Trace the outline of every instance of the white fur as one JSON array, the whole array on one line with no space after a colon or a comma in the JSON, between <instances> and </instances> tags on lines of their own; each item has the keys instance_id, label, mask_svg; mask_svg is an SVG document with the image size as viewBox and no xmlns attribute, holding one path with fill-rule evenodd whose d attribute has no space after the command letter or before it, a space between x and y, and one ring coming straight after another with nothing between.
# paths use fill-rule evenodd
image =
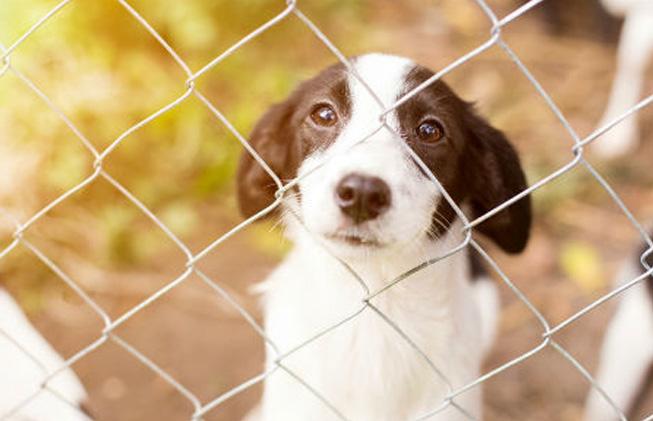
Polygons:
<instances>
[{"instance_id":1,"label":"white fur","mask_svg":"<svg viewBox=\"0 0 653 421\"><path fill-rule=\"evenodd\" d=\"M620 299L616 313L609 324L603 342L598 372L595 378L599 384L621 410L625 412L631 408L653 360L653 306L645 284L641 283L625 291ZM598 392L591 390L587 400L585 415L585 421L616 421L618 417L614 410ZM627 264L618 277L621 282L634 279L643 273L642 267L633 262Z\"/></svg>"},{"instance_id":2,"label":"white fur","mask_svg":"<svg viewBox=\"0 0 653 421\"><path fill-rule=\"evenodd\" d=\"M650 2L650 0L601 0L601 2L606 9L612 14L616 16L625 16L631 10L637 7L643 6Z\"/></svg>"},{"instance_id":3,"label":"white fur","mask_svg":"<svg viewBox=\"0 0 653 421\"><path fill-rule=\"evenodd\" d=\"M45 375L41 367L21 351L19 347L0 332L0 418L38 389ZM86 394L79 380L71 370L65 370L49 381L48 386L70 402L72 406L64 402L47 390L43 390L34 400L9 419L13 421L47 421L54 420L69 421L88 420L76 407L86 398ZM35 330L16 303L7 292L0 288L0 330L10 337L24 348L49 372L63 365L63 360L43 337Z\"/></svg>"},{"instance_id":4,"label":"white fur","mask_svg":"<svg viewBox=\"0 0 653 421\"><path fill-rule=\"evenodd\" d=\"M447 391L444 385L415 351L373 311L368 309L349 322L290 356L284 363L321 393L350 419L365 421L409 420L438 406ZM482 354L480 314L471 297L473 293L471 284L467 281L465 256L461 254L448 259L446 263L423 270L373 300L373 304L400 327L450 380L456 388L476 378ZM281 347L282 352L291 349L322 330L352 314L361 306L365 294L352 276L318 245L307 242L295 249L279 268L266 281L266 331ZM283 371L277 371L267 382L263 402L263 420L336 420L326 407ZM448 238L420 253L410 250L383 258L357 262L352 268L365 280L377 288L430 256L436 256L456 245L454 239ZM461 397L460 403L472 413L480 415L479 391L475 390ZM447 412L434 420L458 420L458 413Z\"/></svg>"},{"instance_id":5,"label":"white fur","mask_svg":"<svg viewBox=\"0 0 653 421\"><path fill-rule=\"evenodd\" d=\"M476 280L473 286L474 293L474 297L477 303L479 309L481 328L481 333L483 336L481 343L483 347L482 352L483 355L487 354L495 340L497 332L498 319L500 312L500 300L498 292L494 282L491 278L483 277Z\"/></svg>"},{"instance_id":6,"label":"white fur","mask_svg":"<svg viewBox=\"0 0 653 421\"><path fill-rule=\"evenodd\" d=\"M354 277L332 254L346 261L374 292L401 274L430 258L441 255L460 243L461 222L454 222L448 234L436 241L427 240L427 232L439 195L435 186L419 173L400 144L401 140L387 130L382 130L371 138L325 164L301 181L302 203L296 206L311 236L289 215L285 219L294 248L284 261L260 286L264 294L266 332L278 345L282 354L300 345L326 328L355 313L362 306L366 293ZM282 363L316 390L349 419L359 421L396 421L413 419L439 406L447 392L447 386L412 347L372 309L367 308L354 318L283 359ZM493 329L489 325L497 318L494 286L486 282L470 283L466 251L420 271L370 301L403 331L449 379L453 388L460 387L478 377L483 353L489 346ZM338 419L329 408L288 373L281 369L274 372L266 381L262 403L247 418L253 421L328 421ZM389 184L392 194L392 207L377 219L366 222L366 229L346 227L344 217L333 201L334 189L337 182L351 172L380 177ZM300 168L301 175L330 155L348 148L377 125L380 107L355 79L350 78L349 85L352 98L352 117L332 146L309 157ZM385 104L392 104L403 90L404 77L413 64L408 60L382 55L371 55L356 59L357 70ZM332 233L353 228L359 236L372 235L386 246L367 253L356 247L326 238ZM476 417L481 418L480 390L476 388L456 398L456 402ZM453 421L468 419L450 408L430 420ZM275 367L275 354L268 351L267 366ZM397 129L396 115L390 114L387 122Z\"/></svg>"},{"instance_id":7,"label":"white fur","mask_svg":"<svg viewBox=\"0 0 653 421\"><path fill-rule=\"evenodd\" d=\"M653 52L653 2L649 0L603 0L604 6L615 15L625 16L625 21L620 37L617 58L617 67L607 107L601 120L599 127L609 123L632 107L639 101L644 82L646 67ZM639 130L637 113L625 119L598 139L594 148L596 153L606 158L618 157L631 151L638 145Z\"/></svg>"}]
</instances>

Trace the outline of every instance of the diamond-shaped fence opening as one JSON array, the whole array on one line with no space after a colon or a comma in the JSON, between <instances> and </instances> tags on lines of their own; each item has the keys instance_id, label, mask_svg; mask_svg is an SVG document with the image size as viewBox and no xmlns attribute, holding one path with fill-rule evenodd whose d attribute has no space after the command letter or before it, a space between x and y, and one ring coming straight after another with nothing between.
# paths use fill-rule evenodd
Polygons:
<instances>
[{"instance_id":1,"label":"diamond-shaped fence opening","mask_svg":"<svg viewBox=\"0 0 653 421\"><path fill-rule=\"evenodd\" d=\"M581 136L549 93L503 36L504 29L541 4L543 0L530 0L501 18L484 0L469 2L480 11L490 29L485 39L443 67L431 78L392 104L383 104L353 68L349 61L327 34L306 15L301 1L280 2L277 14L199 67L191 67L170 43L163 28L157 28L137 6L125 0L115 2L129 17L131 23L160 47L183 75L178 81L178 94L171 100L160 105L108 142L96 141L93 133L85 133L77 122L66 114L40 85L11 61L21 55L21 47L76 1L64 0L53 7L10 44L0 45L0 78L11 76L22 84L58 118L68 131L65 142L77 142L83 147L90 164L80 180L27 218L17 218L4 208L1 217L12 226L13 236L0 252L0 263L20 249L36 258L73 291L103 324L92 340L72 354L58 367L46 367L6 331L0 330L0 338L12 343L43 372L41 384L6 413L0 414L0 419L9 419L40 394L49 393L61 400L53 386L56 378L65 368L74 366L109 344L116 346L146 368L189 404L187 418L197 420L218 411L233 398L259 384L276 371L285 371L338 418L346 420L344 408L339 408L285 363L292 355L318 343L320 338L359 317L378 317L431 373L434 380L447 385L448 393L443 402L433 402L432 409L417 419L422 420L447 410L475 419L457 401L458 397L546 350L556 352L606 400L620 419L625 417L582 364L556 338L556 333L573 328L574 323L596 308L646 278L651 272L646 253L641 257L647 273L626 281L617 288L553 324L474 238L474 228L515 202L553 182L561 182L575 169L592 178L616 205L627 221L653 249L653 243L618 194L586 156L585 148L609 129L653 102L653 96L647 97L604 126L586 136ZM386 115L434 82L491 49L498 49L528 81L533 96L538 96L564 130L569 142L569 158L554 170L532 180L528 188L481 217L470 221L412 149L407 150L453 207L464 226L457 245L442 255L435 256L396 278L381 289L374 289L361 277L354 273L365 298L357 309L343 319L310 337L293 349L279 349L272 337L266 336L258 320L223 278L210 273L203 265L208 256L220 253L226 242L278 207L286 195L300 180L281 180L248 143L246 137L200 87L202 79L252 41L289 19L297 21L360 81L378 101L383 110L379 115L379 122L359 142L381 130L394 131L385 121ZM232 137L229 141L242 146L268 174L277 187L276 202L248 219L226 229L209 243L199 246L187 244L159 212L146 205L149 201L125 186L119 167L108 164L121 148L137 141L137 134L165 119L178 108L186 105L191 99L205 109ZM496 275L539 325L540 340L528 350L490 369L477 379L461 387L454 387L441 370L413 340L407 332L408 328L399 324L375 305L375 299L401 282L409 282L412 274L470 247L477 250ZM101 181L150 224L184 256L174 275L142 299L127 305L116 315L106 309L85 288L83 282L70 274L27 235L37 224L47 221L48 215ZM251 330L277 356L272 367L258 371L239 384L215 388L223 392L209 398L200 397L177 376L161 366L142 349L121 335L121 329L163 302L171 293L191 284L202 284L202 288L215 294L220 303ZM178 373L184 368L177 366L173 370ZM311 177L311 170L301 177Z\"/></svg>"}]
</instances>

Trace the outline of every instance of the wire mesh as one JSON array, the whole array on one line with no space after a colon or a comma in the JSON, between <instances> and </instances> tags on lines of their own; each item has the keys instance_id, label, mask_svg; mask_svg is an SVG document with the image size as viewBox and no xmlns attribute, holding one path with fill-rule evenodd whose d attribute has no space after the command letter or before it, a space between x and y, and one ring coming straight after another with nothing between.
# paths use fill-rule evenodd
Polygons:
<instances>
[{"instance_id":1,"label":"wire mesh","mask_svg":"<svg viewBox=\"0 0 653 421\"><path fill-rule=\"evenodd\" d=\"M12 242L0 251L0 261L15 250L21 247L29 251L72 289L97 316L104 326L95 340L66 360L63 366L49 372L43 368L43 377L40 387L10 410L0 415L0 420L9 419L41 393L49 392L49 382L57 375L109 342L113 342L148 368L172 387L193 406L194 412L188 415L191 420L199 420L225 402L264 380L279 369L285 371L317 398L339 419L348 420L346 416L315 388L284 364L286 358L328 333L351 321L366 311L371 311L387 323L415 352L416 357L424 359L437 379L447 385L448 393L441 402L433 402L433 408L416 419L426 420L448 408L453 408L469 420L475 418L455 401L458 396L549 348L554 350L567 360L610 405L619 419L626 420L624 413L601 388L587 370L555 339L555 335L607 301L647 278L653 271L646 263L646 256L641 257L646 273L624 283L556 325L551 325L540 311L506 274L497 263L472 237L473 229L502 210L577 167L583 167L606 192L649 246L649 255L653 249L653 242L616 192L584 156L584 148L618 123L651 104L653 95L645 98L612 121L583 138L579 136L555 102L502 36L503 29L544 1L531 0L500 19L484 0L473 0L490 22L491 30L486 41L454 61L392 104L384 104L360 76L347 58L315 23L301 11L297 0L280 1L281 12L234 44L198 70L193 71L157 30L127 0L116 0L133 17L135 25L141 25L165 50L186 75L183 94L126 130L103 150L98 150L66 114L27 76L12 65L11 57L19 52L20 45L70 4L73 0L64 0L51 9L10 46L0 45L0 77L12 73L50 108L90 153L94 160L93 171L81 182L61 195L23 222L11 218L15 226ZM231 237L280 206L286 193L300 182L297 178L285 184L249 144L247 140L212 102L197 88L196 81L248 43L292 16L296 17L348 70L369 92L381 107L379 122L361 142L380 130L394 131L385 121L386 115L436 81L494 46L498 46L526 78L567 132L572 142L570 160L561 167L533 183L526 189L480 217L470 222L427 167L411 149L407 150L441 192L463 222L463 241L445 254L429 260L402 274L379 290L370 290L364 279L347 266L366 295L359 307L347 317L317 333L290 350L281 350L247 310L222 286L197 267L197 263ZM274 203L232 228L195 255L154 212L107 172L104 165L114 150L134 133L187 100L191 96L196 97L220 123L226 127L273 180L277 188ZM537 346L461 387L455 388L439 368L392 319L374 305L373 299L426 267L462 251L468 247L475 249L505 284L536 318L541 326L541 342ZM104 179L155 224L160 230L185 255L186 263L177 277L115 319L85 292L83 288L42 251L24 237L25 232L50 211L99 179ZM275 355L274 366L208 401L202 401L180 382L115 332L119 326L186 281L194 274L228 302L263 340ZM0 332L28 357L41 365L20 343ZM322 162L302 176L307 178Z\"/></svg>"}]
</instances>

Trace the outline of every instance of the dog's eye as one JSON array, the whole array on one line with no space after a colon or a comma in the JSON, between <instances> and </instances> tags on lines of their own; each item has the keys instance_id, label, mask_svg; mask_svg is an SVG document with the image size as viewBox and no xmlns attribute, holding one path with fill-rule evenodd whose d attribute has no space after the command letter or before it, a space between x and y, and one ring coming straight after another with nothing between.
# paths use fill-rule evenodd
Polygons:
<instances>
[{"instance_id":1,"label":"dog's eye","mask_svg":"<svg viewBox=\"0 0 653 421\"><path fill-rule=\"evenodd\" d=\"M330 106L326 104L318 104L313 110L310 115L313 122L321 126L332 126L337 122L338 118L336 113L334 109Z\"/></svg>"},{"instance_id":2,"label":"dog's eye","mask_svg":"<svg viewBox=\"0 0 653 421\"><path fill-rule=\"evenodd\" d=\"M420 140L427 142L432 143L436 142L440 140L444 137L444 130L441 124L435 120L430 119L421 123L416 129L416 133Z\"/></svg>"}]
</instances>

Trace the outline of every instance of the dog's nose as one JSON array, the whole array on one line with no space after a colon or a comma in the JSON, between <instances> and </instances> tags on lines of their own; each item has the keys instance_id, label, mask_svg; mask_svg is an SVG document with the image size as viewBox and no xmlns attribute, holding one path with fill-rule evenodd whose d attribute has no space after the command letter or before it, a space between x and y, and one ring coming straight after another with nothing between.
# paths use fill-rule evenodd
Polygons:
<instances>
[{"instance_id":1,"label":"dog's nose","mask_svg":"<svg viewBox=\"0 0 653 421\"><path fill-rule=\"evenodd\" d=\"M388 185L381 179L377 177L365 176L358 174L350 174L343 178L336 187L335 194L335 199L342 212L349 216L357 224L377 217L387 210L391 201L391 193Z\"/></svg>"}]
</instances>

